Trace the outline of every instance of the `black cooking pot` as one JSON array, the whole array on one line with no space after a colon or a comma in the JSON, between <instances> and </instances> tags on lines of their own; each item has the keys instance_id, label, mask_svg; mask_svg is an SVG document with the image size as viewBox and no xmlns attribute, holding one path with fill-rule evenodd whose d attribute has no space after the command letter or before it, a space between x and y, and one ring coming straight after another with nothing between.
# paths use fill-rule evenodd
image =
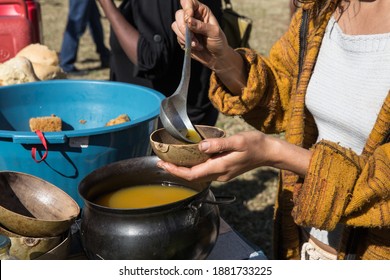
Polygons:
<instances>
[{"instance_id":1,"label":"black cooking pot","mask_svg":"<svg viewBox=\"0 0 390 280\"><path fill-rule=\"evenodd\" d=\"M156 166L158 158L153 156L134 158L113 163L96 170L88 175L80 182L78 190L85 203L82 213L80 230L82 243L88 258L93 259L205 259L213 248L218 235L220 216L216 200L207 183L192 183L173 176ZM99 195L133 185L144 185L147 184L178 185L196 190L197 194L183 200L161 206L138 209L117 209L101 206L93 202ZM223 199L220 203L226 203Z\"/></svg>"}]
</instances>

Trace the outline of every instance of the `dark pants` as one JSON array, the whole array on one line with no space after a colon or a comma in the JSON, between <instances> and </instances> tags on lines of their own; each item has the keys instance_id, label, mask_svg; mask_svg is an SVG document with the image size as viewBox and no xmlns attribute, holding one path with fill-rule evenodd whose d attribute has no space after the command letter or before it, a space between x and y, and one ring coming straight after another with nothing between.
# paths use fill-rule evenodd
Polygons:
<instances>
[{"instance_id":1,"label":"dark pants","mask_svg":"<svg viewBox=\"0 0 390 280\"><path fill-rule=\"evenodd\" d=\"M104 36L102 24L100 20L100 14L95 0L69 0L69 8L68 19L63 39L60 55L60 65L65 72L70 72L75 70L74 63L76 62L79 43L79 40L86 30L87 26L90 28L91 34L96 46L96 50L99 55L101 60L104 64L108 63L109 55L109 51L104 43Z\"/></svg>"}]
</instances>

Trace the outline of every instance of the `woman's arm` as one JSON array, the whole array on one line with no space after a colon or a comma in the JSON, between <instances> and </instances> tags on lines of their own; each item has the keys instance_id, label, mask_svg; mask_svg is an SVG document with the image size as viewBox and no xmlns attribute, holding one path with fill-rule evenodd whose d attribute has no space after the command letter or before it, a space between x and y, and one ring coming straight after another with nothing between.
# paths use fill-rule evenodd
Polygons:
<instances>
[{"instance_id":1,"label":"woman's arm","mask_svg":"<svg viewBox=\"0 0 390 280\"><path fill-rule=\"evenodd\" d=\"M227 181L237 176L255 168L262 166L271 166L276 168L288 170L296 173L303 177L306 174L312 153L311 151L298 147L278 138L264 134L258 131L252 131L248 132L243 132L230 137L218 139L209 139L202 141L199 145L199 149L204 152L215 155L204 163L195 166L191 168L180 167L163 161L158 161L158 166L175 175L190 181L199 181L203 182L216 181Z\"/></svg>"},{"instance_id":2,"label":"woman's arm","mask_svg":"<svg viewBox=\"0 0 390 280\"><path fill-rule=\"evenodd\" d=\"M180 44L184 44L184 28L187 22L194 33L192 49L193 57L214 71L211 76L209 96L214 106L222 113L228 115L237 115L241 116L254 127L268 133L279 133L285 131L286 117L286 112L290 103L290 96L297 81L299 37L298 33L301 22L302 12L297 12L292 20L288 30L273 46L268 57L258 54L255 50L245 49L233 50L228 44L222 30L206 7L196 0L181 0L183 9L176 12L176 20L172 26Z\"/></svg>"},{"instance_id":3,"label":"woman's arm","mask_svg":"<svg viewBox=\"0 0 390 280\"><path fill-rule=\"evenodd\" d=\"M351 150L329 141L322 140L313 147L313 155L303 185L295 188L294 193L294 204L293 215L296 222L301 225L313 226L321 229L332 230L339 222L356 227L372 227L381 228L390 226L390 143L378 147L368 161Z\"/></svg>"}]
</instances>

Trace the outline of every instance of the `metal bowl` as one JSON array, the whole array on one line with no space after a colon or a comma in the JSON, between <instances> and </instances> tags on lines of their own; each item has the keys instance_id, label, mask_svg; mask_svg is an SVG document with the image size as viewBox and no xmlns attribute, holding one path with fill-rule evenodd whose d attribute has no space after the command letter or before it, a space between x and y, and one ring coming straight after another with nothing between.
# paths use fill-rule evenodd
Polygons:
<instances>
[{"instance_id":1,"label":"metal bowl","mask_svg":"<svg viewBox=\"0 0 390 280\"><path fill-rule=\"evenodd\" d=\"M38 238L23 236L12 232L3 227L0 227L0 234L10 237L11 243L10 254L16 257L21 260L29 260L34 259L46 253L61 243L65 236L46 237L42 237Z\"/></svg>"},{"instance_id":2,"label":"metal bowl","mask_svg":"<svg viewBox=\"0 0 390 280\"><path fill-rule=\"evenodd\" d=\"M191 144L177 139L168 133L168 132L164 127L153 132L150 136L150 142L153 150L156 155L161 159L167 162L174 163L175 165L182 166L190 167L204 162L212 155L201 152L198 148L198 144ZM211 126L199 125L195 125L196 128L204 138L220 138L225 137L225 131L217 127Z\"/></svg>"},{"instance_id":3,"label":"metal bowl","mask_svg":"<svg viewBox=\"0 0 390 280\"><path fill-rule=\"evenodd\" d=\"M66 235L62 242L47 252L41 255L36 258L33 259L35 260L67 260L71 251L72 235L70 231L66 234Z\"/></svg>"},{"instance_id":4,"label":"metal bowl","mask_svg":"<svg viewBox=\"0 0 390 280\"><path fill-rule=\"evenodd\" d=\"M0 221L9 230L20 235L32 237L51 237L60 235L68 230L80 212L79 206L70 196L60 189L48 182L37 177L24 173L8 171L0 172Z\"/></svg>"}]
</instances>

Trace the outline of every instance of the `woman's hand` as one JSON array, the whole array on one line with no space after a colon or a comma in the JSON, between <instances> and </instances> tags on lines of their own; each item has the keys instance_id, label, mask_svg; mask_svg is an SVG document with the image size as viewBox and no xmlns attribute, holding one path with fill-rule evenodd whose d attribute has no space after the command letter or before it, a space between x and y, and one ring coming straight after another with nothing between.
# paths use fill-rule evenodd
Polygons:
<instances>
[{"instance_id":1,"label":"woman's hand","mask_svg":"<svg viewBox=\"0 0 390 280\"><path fill-rule=\"evenodd\" d=\"M269 136L258 131L250 131L248 132L243 132L227 138L209 139L202 141L199 145L199 149L204 152L215 155L205 162L190 168L176 166L166 162L160 161L156 164L161 168L174 175L185 179L189 181L203 182L220 181L224 182L232 179L241 174L258 167L263 166L271 166L292 171L302 176L305 176L311 157L311 151L301 148L275 137Z\"/></svg>"},{"instance_id":2,"label":"woman's hand","mask_svg":"<svg viewBox=\"0 0 390 280\"><path fill-rule=\"evenodd\" d=\"M181 0L182 9L177 11L175 17L175 22L172 23L172 28L177 36L178 42L181 46L185 46L185 27L188 25L193 34L191 46L192 46L191 56L199 61L217 74L220 79L231 92L236 95L240 94L242 89L246 86L247 75L242 57L230 47L224 34L217 20L209 8L196 0Z\"/></svg>"},{"instance_id":3,"label":"woman's hand","mask_svg":"<svg viewBox=\"0 0 390 280\"><path fill-rule=\"evenodd\" d=\"M193 57L214 71L215 60L216 61L223 55L224 49L229 47L225 36L221 29L217 20L211 11L209 7L197 1L183 0L181 2L183 9L177 11L175 17L176 21L172 23L172 30L176 33L178 41L181 46L185 46L185 28L187 24L193 33L192 42L192 53Z\"/></svg>"}]
</instances>

